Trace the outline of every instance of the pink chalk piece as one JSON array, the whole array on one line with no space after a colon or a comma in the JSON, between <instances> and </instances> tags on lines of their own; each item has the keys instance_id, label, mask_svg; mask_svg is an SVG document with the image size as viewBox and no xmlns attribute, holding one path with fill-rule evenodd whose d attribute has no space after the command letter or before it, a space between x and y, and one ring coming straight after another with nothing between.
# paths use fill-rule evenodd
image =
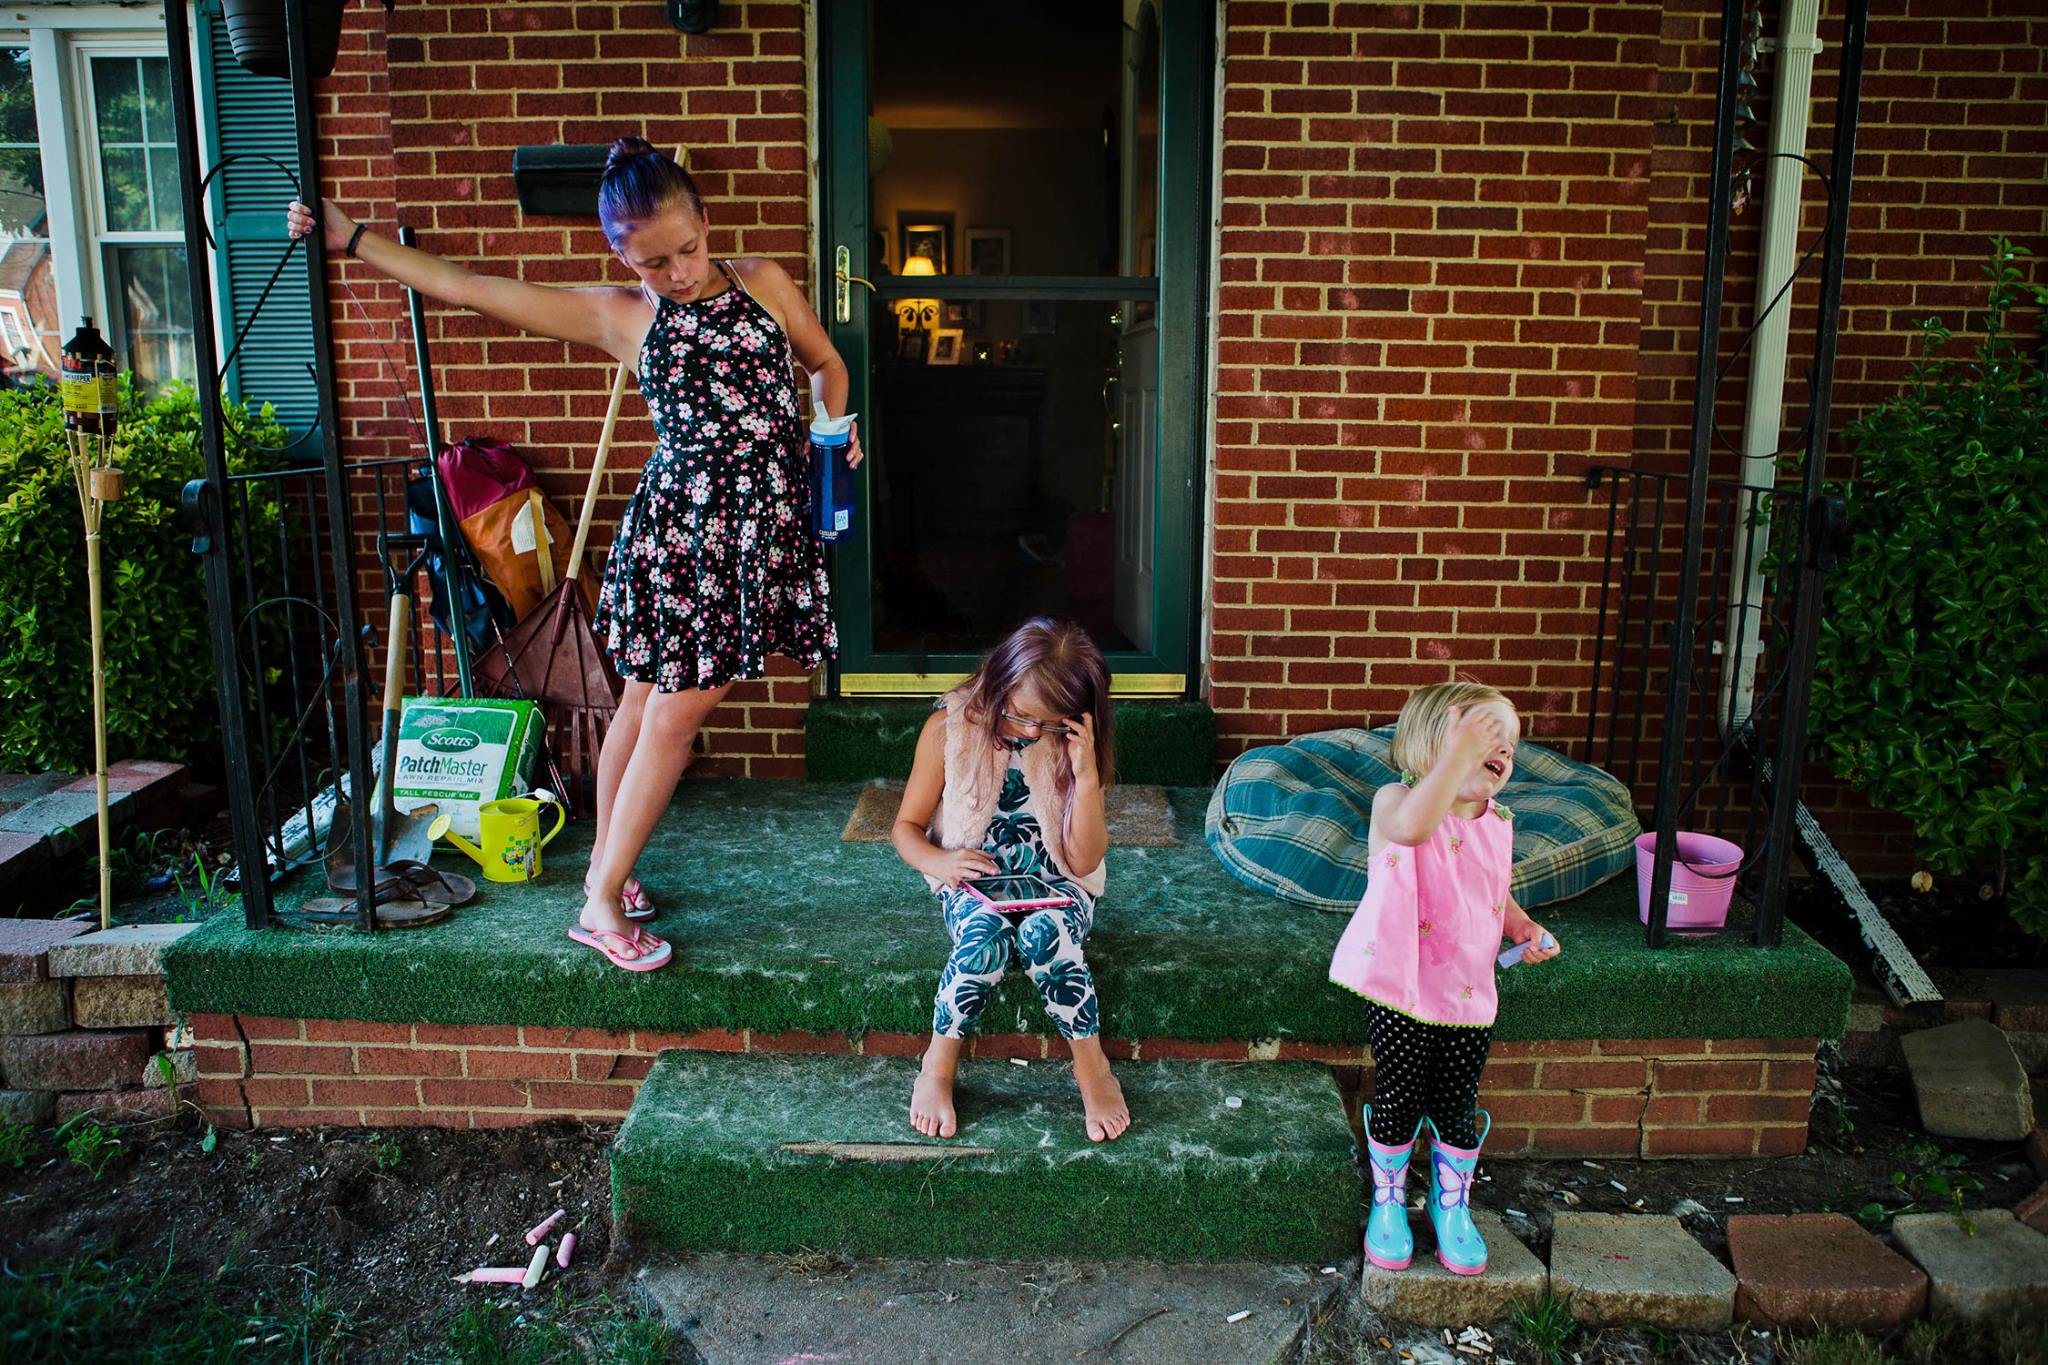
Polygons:
<instances>
[{"instance_id":1,"label":"pink chalk piece","mask_svg":"<svg viewBox=\"0 0 2048 1365\"><path fill-rule=\"evenodd\" d=\"M556 1254L556 1262L558 1267L564 1269L569 1267L577 1241L576 1233L571 1232L564 1235Z\"/></svg>"},{"instance_id":2,"label":"pink chalk piece","mask_svg":"<svg viewBox=\"0 0 2048 1365\"><path fill-rule=\"evenodd\" d=\"M524 1235L524 1239L529 1246L537 1245L557 1223L567 1215L565 1209L559 1208Z\"/></svg>"},{"instance_id":3,"label":"pink chalk piece","mask_svg":"<svg viewBox=\"0 0 2048 1365\"><path fill-rule=\"evenodd\" d=\"M526 1273L526 1267L480 1267L471 1271L466 1278L471 1283L497 1283L516 1284L521 1283Z\"/></svg>"}]
</instances>

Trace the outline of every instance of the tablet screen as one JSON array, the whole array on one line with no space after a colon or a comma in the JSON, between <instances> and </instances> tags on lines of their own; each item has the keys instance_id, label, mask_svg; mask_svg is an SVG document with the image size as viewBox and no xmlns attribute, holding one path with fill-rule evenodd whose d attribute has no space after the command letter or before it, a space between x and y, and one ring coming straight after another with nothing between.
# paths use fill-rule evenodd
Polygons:
<instances>
[{"instance_id":1,"label":"tablet screen","mask_svg":"<svg viewBox=\"0 0 2048 1365\"><path fill-rule=\"evenodd\" d=\"M974 879L971 883L973 889L992 903L999 905L1008 902L1057 900L1062 902L1070 898L1035 875L1015 874Z\"/></svg>"}]
</instances>

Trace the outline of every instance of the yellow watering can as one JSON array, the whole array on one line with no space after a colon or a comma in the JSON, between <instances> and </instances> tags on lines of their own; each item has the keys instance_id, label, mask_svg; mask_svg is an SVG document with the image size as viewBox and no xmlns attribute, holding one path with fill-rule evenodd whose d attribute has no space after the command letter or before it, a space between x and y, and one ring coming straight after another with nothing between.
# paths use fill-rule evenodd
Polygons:
<instances>
[{"instance_id":1,"label":"yellow watering can","mask_svg":"<svg viewBox=\"0 0 2048 1365\"><path fill-rule=\"evenodd\" d=\"M480 864L487 880L508 883L537 879L541 873L541 849L561 831L566 820L566 809L559 803L514 796L479 805L480 838L476 845L448 829L445 815L436 822L435 838L444 838ZM552 805L556 811L554 826L543 836L540 832L540 812L544 805Z\"/></svg>"}]
</instances>

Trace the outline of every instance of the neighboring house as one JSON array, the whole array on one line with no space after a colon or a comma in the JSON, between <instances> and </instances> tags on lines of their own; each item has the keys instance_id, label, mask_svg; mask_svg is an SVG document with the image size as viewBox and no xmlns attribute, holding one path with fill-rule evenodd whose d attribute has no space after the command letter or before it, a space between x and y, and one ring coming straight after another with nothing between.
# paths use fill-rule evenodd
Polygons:
<instances>
[{"instance_id":1,"label":"neighboring house","mask_svg":"<svg viewBox=\"0 0 2048 1365\"><path fill-rule=\"evenodd\" d=\"M84 316L92 315L128 367L146 384L196 380L179 177L161 7L147 4L29 4L0 10L0 227L12 240L0 277L0 319L10 368L26 367L54 376L58 349ZM218 0L195 5L200 125L211 164L228 154L266 154L289 164L294 148L292 106L286 82L252 77L231 62ZM284 245L280 219L268 209L290 185L282 170L247 161L224 172L211 190L211 218L226 255L213 261L215 314L224 325L244 324ZM275 401L290 423L303 427L312 415L307 297L303 277L285 273L250 349L229 368L228 390Z\"/></svg>"},{"instance_id":2,"label":"neighboring house","mask_svg":"<svg viewBox=\"0 0 2048 1365\"><path fill-rule=\"evenodd\" d=\"M679 35L654 3L409 3L349 7L339 68L318 87L324 190L382 231L409 222L429 250L550 285L628 282L589 213L522 211L512 171L516 149L595 145L629 132L679 150L708 195L714 252L769 255L804 281L850 365L870 453L859 537L833 555L845 657L831 678L780 677L738 688L707 737L706 772L800 775L805 707L814 695L938 691L1015 618L1035 609L1075 614L1102 635L1128 693L1206 696L1227 754L1270 738L1391 717L1409 688L1464 672L1512 691L1541 741L1584 730L1606 518L1583 484L1589 461L1680 468L1689 443L1720 5L1694 0L1584 5L1138 0L1047 6L840 0L723 3L712 32ZM1871 19L1835 402L1835 432L1898 385L1924 314L1976 308L1991 235L2048 249L2048 49L2041 17L2011 18L1989 0L1899 0ZM441 414L452 434L491 433L519 447L572 514L609 388L605 358L436 308L429 318ZM398 401L406 320L398 293L341 264L329 278L344 455L355 461L414 452ZM1760 183L1732 232L1724 359L1754 319ZM1820 24L1807 152L1827 162L1842 4L1829 0ZM1780 64L1778 3L1764 5L1745 138L1761 145ZM1783 439L1798 431L1816 290L1796 289ZM615 519L650 427L632 414L602 512ZM1837 830L1853 854L1882 855L1896 826L1858 814ZM1746 365L1738 362L1718 395L1723 430L1742 432ZM1819 190L1808 184L1799 244L1820 231ZM63 296L98 297L108 284L90 271Z\"/></svg>"}]
</instances>

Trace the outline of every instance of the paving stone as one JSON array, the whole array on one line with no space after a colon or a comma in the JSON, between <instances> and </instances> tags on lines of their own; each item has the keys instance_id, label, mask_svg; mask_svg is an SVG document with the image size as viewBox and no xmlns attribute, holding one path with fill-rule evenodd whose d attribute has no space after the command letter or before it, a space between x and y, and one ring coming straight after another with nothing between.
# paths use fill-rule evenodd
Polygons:
<instances>
[{"instance_id":1,"label":"paving stone","mask_svg":"<svg viewBox=\"0 0 2048 1365\"><path fill-rule=\"evenodd\" d=\"M1963 974L1972 984L1972 993L1989 998L1993 1007L1992 1021L2000 1028L2009 1031L2048 1032L2048 975L2033 969L1992 969L1970 971Z\"/></svg>"},{"instance_id":2,"label":"paving stone","mask_svg":"<svg viewBox=\"0 0 2048 1365\"><path fill-rule=\"evenodd\" d=\"M1917 1100L1922 1124L1930 1133L1944 1136L2013 1141L2024 1139L2036 1125L2029 1081L2005 1035L1988 1020L1965 1020L1907 1035L1901 1043Z\"/></svg>"},{"instance_id":3,"label":"paving stone","mask_svg":"<svg viewBox=\"0 0 2048 1365\"><path fill-rule=\"evenodd\" d=\"M22 1090L0 1089L0 1123L13 1124L25 1123L39 1127L51 1124L56 1095L52 1092L39 1090Z\"/></svg>"},{"instance_id":4,"label":"paving stone","mask_svg":"<svg viewBox=\"0 0 2048 1365\"><path fill-rule=\"evenodd\" d=\"M1972 1231L1964 1229L1951 1213L1903 1214L1893 1222L1894 1241L1930 1275L1930 1313L1981 1321L1996 1319L2016 1310L2029 1313L2048 1311L2048 1237L2021 1224L2007 1210L1980 1210L1969 1213Z\"/></svg>"},{"instance_id":5,"label":"paving stone","mask_svg":"<svg viewBox=\"0 0 2048 1365\"><path fill-rule=\"evenodd\" d=\"M74 775L63 773L12 774L0 772L0 808L11 808L20 806L69 785Z\"/></svg>"},{"instance_id":6,"label":"paving stone","mask_svg":"<svg viewBox=\"0 0 2048 1365\"><path fill-rule=\"evenodd\" d=\"M2043 1179L2048 1181L2048 1129L2037 1125L2029 1134L2024 1147L2025 1155L2035 1174Z\"/></svg>"},{"instance_id":7,"label":"paving stone","mask_svg":"<svg viewBox=\"0 0 2048 1365\"><path fill-rule=\"evenodd\" d=\"M0 984L0 1037L58 1033L72 1026L67 982L59 980L44 980L12 984Z\"/></svg>"},{"instance_id":8,"label":"paving stone","mask_svg":"<svg viewBox=\"0 0 2048 1365\"><path fill-rule=\"evenodd\" d=\"M94 838L98 811L96 794L90 792L58 791L37 798L0 816L0 830L30 835L47 840L57 854L65 853Z\"/></svg>"},{"instance_id":9,"label":"paving stone","mask_svg":"<svg viewBox=\"0 0 2048 1365\"><path fill-rule=\"evenodd\" d=\"M0 919L0 983L12 984L38 981L48 979L47 960L50 947L55 943L83 935L92 927L84 921L58 921L35 919Z\"/></svg>"},{"instance_id":10,"label":"paving stone","mask_svg":"<svg viewBox=\"0 0 2048 1365\"><path fill-rule=\"evenodd\" d=\"M0 831L0 910L12 911L25 903L25 897L32 888L40 888L44 883L43 875L49 861L49 851L40 837L11 831Z\"/></svg>"},{"instance_id":11,"label":"paving stone","mask_svg":"<svg viewBox=\"0 0 2048 1365\"><path fill-rule=\"evenodd\" d=\"M171 1022L164 978L160 976L80 976L72 984L72 1013L79 1028L106 1028L164 1026Z\"/></svg>"},{"instance_id":12,"label":"paving stone","mask_svg":"<svg viewBox=\"0 0 2048 1365\"><path fill-rule=\"evenodd\" d=\"M1108 1365L1260 1365L1295 1360L1304 1331L1344 1282L1344 1274L1322 1275L1318 1266L1125 1262L995 1263L983 1261L859 1259L829 1277L805 1277L778 1260L727 1254L696 1254L633 1269L627 1282L693 1350L690 1358L721 1362L914 1362L999 1358L1007 1365L1070 1365L1077 1360Z\"/></svg>"},{"instance_id":13,"label":"paving stone","mask_svg":"<svg viewBox=\"0 0 2048 1365\"><path fill-rule=\"evenodd\" d=\"M2043 1183L2013 1207L2012 1212L2015 1219L2037 1232L2048 1234L2048 1183Z\"/></svg>"},{"instance_id":14,"label":"paving stone","mask_svg":"<svg viewBox=\"0 0 2048 1365\"><path fill-rule=\"evenodd\" d=\"M1928 1278L1917 1266L1886 1247L1853 1220L1838 1214L1739 1215L1728 1218L1727 1237L1737 1279L1735 1316L1767 1326L1799 1328L1838 1327L1867 1332L1884 1332L1921 1315L1928 1299Z\"/></svg>"},{"instance_id":15,"label":"paving stone","mask_svg":"<svg viewBox=\"0 0 2048 1365\"><path fill-rule=\"evenodd\" d=\"M181 1087L195 1084L198 1079L198 1069L195 1054L186 1048L159 1053L149 1059L145 1064L142 1074L142 1086L147 1089L164 1088L166 1083L158 1058L167 1056L171 1059L172 1079Z\"/></svg>"},{"instance_id":16,"label":"paving stone","mask_svg":"<svg viewBox=\"0 0 2048 1365\"><path fill-rule=\"evenodd\" d=\"M1430 1327L1457 1327L1506 1319L1514 1301L1540 1302L1549 1286L1549 1273L1542 1262L1505 1228L1497 1214L1475 1207L1472 1215L1488 1247L1488 1267L1481 1276L1458 1276L1445 1269L1434 1255L1434 1239L1426 1214L1410 1211L1410 1222L1416 1242L1415 1259L1409 1268L1395 1273L1365 1262L1362 1271L1361 1294L1366 1305L1394 1319Z\"/></svg>"},{"instance_id":17,"label":"paving stone","mask_svg":"<svg viewBox=\"0 0 2048 1365\"><path fill-rule=\"evenodd\" d=\"M196 922L180 924L150 924L118 926L73 938L51 948L49 975L78 977L161 976L163 972L161 957L165 948L201 926Z\"/></svg>"},{"instance_id":18,"label":"paving stone","mask_svg":"<svg viewBox=\"0 0 2048 1365\"><path fill-rule=\"evenodd\" d=\"M139 1029L101 1032L78 1031L34 1037L19 1037L0 1040L0 1070L10 1088L45 1090L112 1090L132 1086L142 1064L159 1048L160 1031Z\"/></svg>"},{"instance_id":19,"label":"paving stone","mask_svg":"<svg viewBox=\"0 0 2048 1365\"><path fill-rule=\"evenodd\" d=\"M93 1111L96 1118L109 1123L165 1118L173 1112L170 1091L162 1089L148 1090L130 1090L63 1093L56 1096L54 1121L60 1125L82 1113Z\"/></svg>"},{"instance_id":20,"label":"paving stone","mask_svg":"<svg viewBox=\"0 0 2048 1365\"><path fill-rule=\"evenodd\" d=\"M1560 1298L1569 1297L1578 1320L1588 1326L1641 1324L1675 1330L1718 1330L1731 1324L1737 1279L1691 1237L1675 1217L1561 1213L1554 1217L1550 1272L1553 1292Z\"/></svg>"}]
</instances>

